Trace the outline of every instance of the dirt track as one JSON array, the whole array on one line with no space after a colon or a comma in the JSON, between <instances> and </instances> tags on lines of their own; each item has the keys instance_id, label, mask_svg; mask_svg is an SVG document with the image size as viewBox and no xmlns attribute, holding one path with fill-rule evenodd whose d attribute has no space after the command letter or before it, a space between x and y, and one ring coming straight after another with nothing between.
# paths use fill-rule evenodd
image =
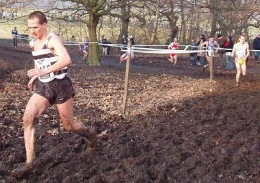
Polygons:
<instances>
[{"instance_id":1,"label":"dirt track","mask_svg":"<svg viewBox=\"0 0 260 183\"><path fill-rule=\"evenodd\" d=\"M102 64L99 68L76 64L71 66L69 74L73 80L77 94L75 98L75 115L87 125L94 126L102 136L99 140L99 148L93 155L87 155L85 149L87 144L84 138L63 130L56 112L55 107L49 108L36 125L37 132L35 169L32 174L17 180L10 175L10 171L25 161L25 154L21 119L26 104L31 94L26 88L27 83L26 70L30 68L31 55L27 47L19 47L15 52L10 42L0 40L0 47L0 150L0 183L27 182L60 182L65 183L84 182L99 183L134 182L138 183L145 182L200 182L205 183L260 182L260 141L259 137L260 129L259 121L260 113L260 82L259 72L260 66L251 61L249 65L248 74L239 88L234 86L235 71L215 70L214 85L209 85L208 72L203 73L202 68L188 66L188 59L182 58L176 67L172 67L164 58L156 57L138 57L132 62L129 88L129 97L126 115L121 115L124 84L124 64L119 64L119 58L110 56L102 57ZM71 54L74 60L79 59L71 49Z\"/></svg>"}]
</instances>

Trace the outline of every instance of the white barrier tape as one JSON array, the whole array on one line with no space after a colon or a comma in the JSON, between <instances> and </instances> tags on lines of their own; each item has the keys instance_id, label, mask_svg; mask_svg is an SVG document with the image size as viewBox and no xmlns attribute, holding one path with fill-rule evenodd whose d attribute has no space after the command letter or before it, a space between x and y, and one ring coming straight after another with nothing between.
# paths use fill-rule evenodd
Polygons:
<instances>
[{"instance_id":1,"label":"white barrier tape","mask_svg":"<svg viewBox=\"0 0 260 183\"><path fill-rule=\"evenodd\" d=\"M76 43L78 42L72 43L67 43L64 41L63 40L63 45L69 46L72 45L81 45L85 43L81 42ZM88 42L88 44L98 44L98 42Z\"/></svg>"},{"instance_id":2,"label":"white barrier tape","mask_svg":"<svg viewBox=\"0 0 260 183\"><path fill-rule=\"evenodd\" d=\"M107 44L99 43L100 46L104 46L115 47L123 48L127 48L127 46L123 46L122 44Z\"/></svg>"},{"instance_id":3,"label":"white barrier tape","mask_svg":"<svg viewBox=\"0 0 260 183\"><path fill-rule=\"evenodd\" d=\"M131 49L135 52L142 53L146 53L146 52L148 53L149 51L152 52L150 51L155 52L159 52L168 53L166 54L171 53L184 53L183 51L187 51L185 53L191 53L204 52L208 52L208 50L187 50L188 46L185 46L187 47L183 50L175 50L163 49L147 48L138 48L134 47Z\"/></svg>"},{"instance_id":4,"label":"white barrier tape","mask_svg":"<svg viewBox=\"0 0 260 183\"><path fill-rule=\"evenodd\" d=\"M184 50L187 50L189 47L190 46L186 46Z\"/></svg>"},{"instance_id":5,"label":"white barrier tape","mask_svg":"<svg viewBox=\"0 0 260 183\"><path fill-rule=\"evenodd\" d=\"M169 45L134 45L137 47L167 47Z\"/></svg>"},{"instance_id":6,"label":"white barrier tape","mask_svg":"<svg viewBox=\"0 0 260 183\"><path fill-rule=\"evenodd\" d=\"M207 52L210 50L150 50L144 51L146 50L141 51L137 50L134 50L134 52L138 53L142 53L157 54L176 54L191 53L196 53Z\"/></svg>"},{"instance_id":7,"label":"white barrier tape","mask_svg":"<svg viewBox=\"0 0 260 183\"><path fill-rule=\"evenodd\" d=\"M229 48L219 48L219 50L226 50L229 51L227 50L231 51L234 49ZM186 45L192 48L198 48L203 49L199 46L196 46ZM248 50L251 51L260 51L260 50ZM178 45L181 46L186 46L184 45ZM217 48L214 48L215 51Z\"/></svg>"},{"instance_id":8,"label":"white barrier tape","mask_svg":"<svg viewBox=\"0 0 260 183\"><path fill-rule=\"evenodd\" d=\"M141 53L141 52L136 50L140 49L153 51L157 51L161 50L165 51L165 49L147 48L139 48L142 47L166 47L169 45L134 45L135 48L132 47L132 51ZM123 44L105 44L98 42L89 42L89 44L97 44L101 46L117 47L120 48L126 48L128 47L121 45ZM79 45L83 43L81 42L74 42L72 43L68 41L63 41L63 44L66 45ZM198 48L203 49L199 47L201 46L182 45L178 45L181 47L185 47L184 50L187 50L189 47L194 48ZM32 39L24 37L20 35L13 35L13 37L16 37L25 40L31 41ZM206 51L202 50L197 51L195 50L189 50L193 52L188 52L191 53L202 52L207 52L207 49ZM219 48L219 50L227 50L231 51L234 49L226 48ZM251 52L259 52L260 50L248 50ZM123 50L121 51L125 51L127 50ZM216 51L216 48L215 49Z\"/></svg>"},{"instance_id":9,"label":"white barrier tape","mask_svg":"<svg viewBox=\"0 0 260 183\"><path fill-rule=\"evenodd\" d=\"M165 49L149 48L142 48L139 46L162 46L164 47L169 45L134 45L132 48L132 50L142 50L140 49L145 50L165 50ZM128 48L124 46L123 46L120 44L104 44L100 43L99 45L108 45L112 47L119 47ZM199 46L183 45L178 45L181 46L185 46L184 50L187 50L189 47L194 48L200 48ZM231 50L231 51L234 49L223 48L219 48L219 50ZM248 50L251 51L260 51L258 50ZM201 49L203 49L202 47ZM194 51L193 49L192 51ZM215 49L216 51L216 48Z\"/></svg>"},{"instance_id":10,"label":"white barrier tape","mask_svg":"<svg viewBox=\"0 0 260 183\"><path fill-rule=\"evenodd\" d=\"M131 48L134 50L151 50L149 51L154 50L156 51L161 50L166 50L164 49L149 48L146 48L136 47Z\"/></svg>"},{"instance_id":11,"label":"white barrier tape","mask_svg":"<svg viewBox=\"0 0 260 183\"><path fill-rule=\"evenodd\" d=\"M77 45L81 45L78 43L63 43L63 45L73 45L71 46Z\"/></svg>"},{"instance_id":12,"label":"white barrier tape","mask_svg":"<svg viewBox=\"0 0 260 183\"><path fill-rule=\"evenodd\" d=\"M30 40L26 37L21 35L12 35L13 38L18 38L16 39L20 38L18 39Z\"/></svg>"},{"instance_id":13,"label":"white barrier tape","mask_svg":"<svg viewBox=\"0 0 260 183\"><path fill-rule=\"evenodd\" d=\"M136 45L134 46L141 47L167 47L170 45ZM190 46L192 45L179 45L177 46L182 47Z\"/></svg>"}]
</instances>

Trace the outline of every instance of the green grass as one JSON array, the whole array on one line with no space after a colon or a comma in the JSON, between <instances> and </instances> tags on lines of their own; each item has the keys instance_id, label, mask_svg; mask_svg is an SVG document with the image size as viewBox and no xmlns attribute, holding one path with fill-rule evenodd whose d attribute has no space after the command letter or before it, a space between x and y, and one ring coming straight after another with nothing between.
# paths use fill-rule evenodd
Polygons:
<instances>
[{"instance_id":1,"label":"green grass","mask_svg":"<svg viewBox=\"0 0 260 183\"><path fill-rule=\"evenodd\" d=\"M87 29L85 25L81 24L78 23L80 22L67 22L59 20L53 21L49 20L48 27L49 31L52 32L59 34L62 38L64 40L69 40L72 35L75 35L77 39L81 41L85 36L87 33L86 29ZM14 27L17 27L19 35L20 34L30 34L27 28L27 18L20 18L22 19L12 20L6 21L0 20L0 38L5 39L11 39L12 37L11 32Z\"/></svg>"},{"instance_id":2,"label":"green grass","mask_svg":"<svg viewBox=\"0 0 260 183\"><path fill-rule=\"evenodd\" d=\"M65 41L69 41L73 34L76 38L76 41L81 42L88 34L87 25L77 21L73 22L71 22L60 20L56 19L58 20L53 21L49 20L48 25L49 31L60 35L61 39ZM11 32L14 27L17 27L19 35L20 34L30 34L28 30L27 29L27 17L26 17L18 19L6 21L4 22L0 20L0 38L11 39L12 37ZM117 43L118 37L120 33L120 26L118 25L102 25L102 26L101 30L97 29L97 37L98 41L101 35L105 35L106 38L113 43ZM134 36L135 34L137 44L147 44L147 42L149 38L149 31L145 31L141 29L137 26L133 29L133 28L130 24L129 29L129 35L133 34ZM164 29L163 35L162 33L161 35L159 30L158 33L158 39L160 40L161 44L164 44L166 38L164 33L169 31ZM157 44L159 43L154 43Z\"/></svg>"},{"instance_id":3,"label":"green grass","mask_svg":"<svg viewBox=\"0 0 260 183\"><path fill-rule=\"evenodd\" d=\"M0 38L5 39L11 39L12 37L11 32L14 27L17 27L19 35L20 34L28 34L26 20L24 19L21 19L13 21L10 20L5 22L1 21L0 22Z\"/></svg>"}]
</instances>

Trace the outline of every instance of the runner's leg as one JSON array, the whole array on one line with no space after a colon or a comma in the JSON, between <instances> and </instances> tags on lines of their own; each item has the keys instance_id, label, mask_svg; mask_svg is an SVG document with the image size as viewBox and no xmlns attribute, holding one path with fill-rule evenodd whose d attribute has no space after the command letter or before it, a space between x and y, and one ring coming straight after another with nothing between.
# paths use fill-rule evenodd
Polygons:
<instances>
[{"instance_id":1,"label":"runner's leg","mask_svg":"<svg viewBox=\"0 0 260 183\"><path fill-rule=\"evenodd\" d=\"M21 177L28 173L32 171L32 165L35 155L35 146L34 141L35 143L35 136L34 138L35 132L35 128L34 126L35 118L39 117L50 105L49 101L44 97L40 96L41 95L34 93L27 104L24 114L23 118L24 134L24 138L26 153L26 165L18 168L12 171L12 175L16 177Z\"/></svg>"},{"instance_id":2,"label":"runner's leg","mask_svg":"<svg viewBox=\"0 0 260 183\"><path fill-rule=\"evenodd\" d=\"M243 77L244 76L246 75L246 64L242 64L241 67Z\"/></svg>"},{"instance_id":3,"label":"runner's leg","mask_svg":"<svg viewBox=\"0 0 260 183\"><path fill-rule=\"evenodd\" d=\"M176 65L177 63L177 54L175 54L174 57L174 61L173 65Z\"/></svg>"},{"instance_id":4,"label":"runner's leg","mask_svg":"<svg viewBox=\"0 0 260 183\"><path fill-rule=\"evenodd\" d=\"M32 162L35 156L34 143L34 137L35 129L34 124L35 118L39 117L50 105L49 101L44 97L43 97L38 94L33 94L26 107L25 112L23 118L24 132L24 136L26 152L26 163L32 163Z\"/></svg>"},{"instance_id":5,"label":"runner's leg","mask_svg":"<svg viewBox=\"0 0 260 183\"><path fill-rule=\"evenodd\" d=\"M234 63L236 64L236 71L237 69L236 77L236 81L237 85L239 85L239 81L241 72L241 67L239 63L238 62Z\"/></svg>"},{"instance_id":6,"label":"runner's leg","mask_svg":"<svg viewBox=\"0 0 260 183\"><path fill-rule=\"evenodd\" d=\"M206 58L208 62L209 69L210 75L210 82L214 81L213 80L213 57L212 56L210 57L206 57Z\"/></svg>"},{"instance_id":7,"label":"runner's leg","mask_svg":"<svg viewBox=\"0 0 260 183\"><path fill-rule=\"evenodd\" d=\"M89 128L86 127L82 122L74 121L73 114L73 98L69 98L65 103L61 104L57 104L57 108L63 125L66 130L74 132L78 134L87 138L89 144L88 145L89 150L93 151L96 147L96 133L93 129Z\"/></svg>"}]
</instances>

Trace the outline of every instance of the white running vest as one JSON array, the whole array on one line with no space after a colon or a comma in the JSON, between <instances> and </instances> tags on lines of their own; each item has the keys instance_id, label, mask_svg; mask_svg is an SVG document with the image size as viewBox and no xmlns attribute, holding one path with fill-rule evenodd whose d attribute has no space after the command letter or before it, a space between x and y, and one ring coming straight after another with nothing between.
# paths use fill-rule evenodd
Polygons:
<instances>
[{"instance_id":1,"label":"white running vest","mask_svg":"<svg viewBox=\"0 0 260 183\"><path fill-rule=\"evenodd\" d=\"M47 47L49 41L54 34L50 34L44 44L43 49L36 51L32 51L32 54L34 59L34 63L37 69L45 69L56 63L58 60L58 56L56 56L48 49L48 45ZM45 83L48 82L52 81L54 79L62 79L66 76L68 68L66 67L65 67L61 69L61 70L49 73L49 74L42 76L38 78L40 81Z\"/></svg>"},{"instance_id":2,"label":"white running vest","mask_svg":"<svg viewBox=\"0 0 260 183\"><path fill-rule=\"evenodd\" d=\"M238 58L242 58L246 56L248 43L245 43L241 45L240 44L236 44L234 49L236 49L235 54L237 59Z\"/></svg>"}]
</instances>

